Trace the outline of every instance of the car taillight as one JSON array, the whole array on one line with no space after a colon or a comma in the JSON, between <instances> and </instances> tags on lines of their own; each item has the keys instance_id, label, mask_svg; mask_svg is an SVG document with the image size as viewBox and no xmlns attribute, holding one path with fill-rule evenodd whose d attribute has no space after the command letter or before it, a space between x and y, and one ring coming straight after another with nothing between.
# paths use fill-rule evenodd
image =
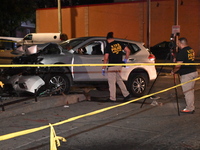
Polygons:
<instances>
[{"instance_id":1,"label":"car taillight","mask_svg":"<svg viewBox=\"0 0 200 150\"><path fill-rule=\"evenodd\" d=\"M151 61L155 61L156 58L155 57L153 54L150 54L148 57L149 60Z\"/></svg>"}]
</instances>

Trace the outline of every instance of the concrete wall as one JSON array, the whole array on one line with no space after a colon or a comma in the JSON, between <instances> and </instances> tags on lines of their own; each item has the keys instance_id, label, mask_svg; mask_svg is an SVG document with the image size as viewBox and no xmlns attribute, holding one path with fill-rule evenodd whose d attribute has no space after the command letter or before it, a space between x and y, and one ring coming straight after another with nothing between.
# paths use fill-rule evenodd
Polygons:
<instances>
[{"instance_id":1,"label":"concrete wall","mask_svg":"<svg viewBox=\"0 0 200 150\"><path fill-rule=\"evenodd\" d=\"M146 1L137 2L117 3L111 4L82 6L62 8L62 26L63 33L67 33L69 38L75 37L88 36L106 36L107 32L112 31L114 32L115 37L125 38L138 41L142 41L146 43L147 27L147 5ZM151 3L151 42L151 46L156 44L165 40L169 41L172 30L172 25L174 25L174 0L152 0ZM179 9L179 24L181 27L181 36L187 37L190 45L196 52L199 57L200 53L199 51L200 47L200 8L200 0L181 0L178 5ZM57 8L52 8L50 9L41 9L37 10L36 21L36 32L58 32L58 13Z\"/></svg>"}]
</instances>

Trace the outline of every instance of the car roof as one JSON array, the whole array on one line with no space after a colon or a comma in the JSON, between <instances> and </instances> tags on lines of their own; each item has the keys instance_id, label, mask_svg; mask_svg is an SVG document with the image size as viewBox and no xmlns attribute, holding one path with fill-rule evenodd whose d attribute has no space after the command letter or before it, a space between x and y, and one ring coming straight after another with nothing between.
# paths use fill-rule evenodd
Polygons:
<instances>
[{"instance_id":1,"label":"car roof","mask_svg":"<svg viewBox=\"0 0 200 150\"><path fill-rule=\"evenodd\" d=\"M68 40L61 43L64 43L70 40L73 40L78 39L86 41L87 40L92 39L96 40L94 39L100 40L98 39L102 40L106 40L106 37L100 36L89 36L85 37L80 37L68 39ZM140 42L126 39L118 38L114 38L114 40L121 40L119 41L134 43L132 42L139 44L143 44L143 42Z\"/></svg>"}]
</instances>

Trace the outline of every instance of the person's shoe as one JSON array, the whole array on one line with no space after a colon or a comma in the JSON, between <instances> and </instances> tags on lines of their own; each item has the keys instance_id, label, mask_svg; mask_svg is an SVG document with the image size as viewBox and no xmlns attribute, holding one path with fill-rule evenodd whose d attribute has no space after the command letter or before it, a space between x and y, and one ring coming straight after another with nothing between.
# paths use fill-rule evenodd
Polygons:
<instances>
[{"instance_id":1,"label":"person's shoe","mask_svg":"<svg viewBox=\"0 0 200 150\"><path fill-rule=\"evenodd\" d=\"M129 96L124 97L124 100L122 101L126 102L129 101L130 97L131 99L131 94L127 95Z\"/></svg>"},{"instance_id":2,"label":"person's shoe","mask_svg":"<svg viewBox=\"0 0 200 150\"><path fill-rule=\"evenodd\" d=\"M192 110L190 110L184 109L179 112L184 113L188 113L192 114L196 111L194 110L190 111Z\"/></svg>"}]
</instances>

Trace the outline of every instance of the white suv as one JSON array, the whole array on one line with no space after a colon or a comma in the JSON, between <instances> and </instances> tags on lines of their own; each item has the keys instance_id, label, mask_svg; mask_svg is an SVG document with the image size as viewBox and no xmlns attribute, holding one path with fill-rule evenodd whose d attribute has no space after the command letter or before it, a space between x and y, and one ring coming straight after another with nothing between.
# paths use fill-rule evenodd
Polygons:
<instances>
[{"instance_id":1,"label":"white suv","mask_svg":"<svg viewBox=\"0 0 200 150\"><path fill-rule=\"evenodd\" d=\"M28 84L31 84L30 80L32 80L32 83L36 83L36 78L38 81L38 77L44 81L45 85L40 88L40 89L46 90L48 89L52 91L57 94L64 92L69 92L71 86L76 85L89 86L93 85L97 87L101 87L105 83L107 83L107 77L101 75L101 66L81 66L81 64L103 64L103 59L104 49L106 45L106 37L82 37L78 38L70 39L60 44L50 43L45 46L34 54L21 56L14 59L13 62L15 64L80 64L80 66L53 67L35 67L22 68L20 71L20 68L11 68L10 72L14 69L14 74L18 73L23 74L17 79L15 76L15 80L18 85L14 90L25 91L29 91L27 83ZM121 73L122 78L126 84L128 89L132 95L137 96L142 96L146 90L147 85L150 81L155 79L157 75L156 70L154 65L139 65L142 63L154 63L155 58L143 45L143 43L129 40L121 39L114 39L123 43L128 46L131 51L129 58L127 63L138 63L138 65L123 67ZM29 79L30 78L28 83L27 82L27 75ZM36 86L35 89L38 89Z\"/></svg>"}]
</instances>

